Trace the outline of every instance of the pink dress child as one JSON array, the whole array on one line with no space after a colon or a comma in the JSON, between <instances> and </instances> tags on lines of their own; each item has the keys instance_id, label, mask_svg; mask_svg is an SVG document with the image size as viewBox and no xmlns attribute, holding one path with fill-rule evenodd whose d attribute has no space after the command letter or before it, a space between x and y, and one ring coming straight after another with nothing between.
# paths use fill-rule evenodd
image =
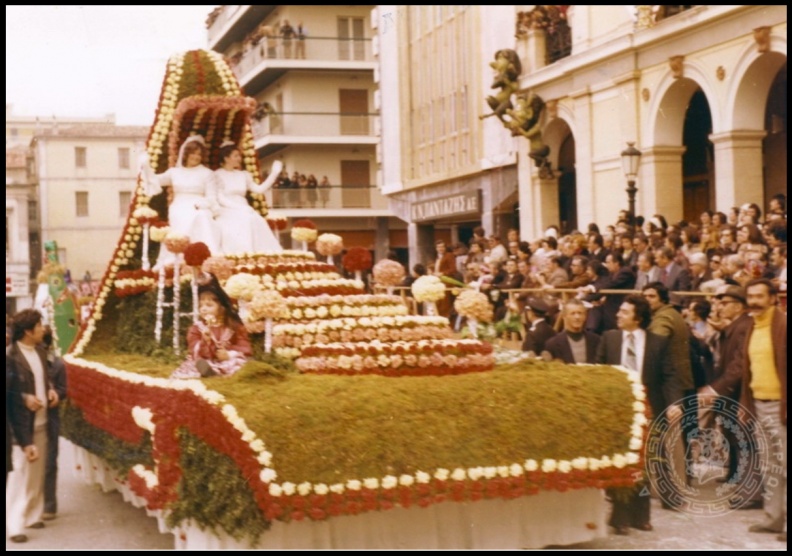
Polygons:
<instances>
[{"instance_id":1,"label":"pink dress child","mask_svg":"<svg viewBox=\"0 0 792 556\"><path fill-rule=\"evenodd\" d=\"M220 286L215 277L211 276L210 283L199 286L199 308L200 320L191 326L187 334L188 354L187 359L172 373L172 378L195 378L213 376L231 376L239 370L252 353L251 346L247 332L233 308L230 300Z\"/></svg>"}]
</instances>

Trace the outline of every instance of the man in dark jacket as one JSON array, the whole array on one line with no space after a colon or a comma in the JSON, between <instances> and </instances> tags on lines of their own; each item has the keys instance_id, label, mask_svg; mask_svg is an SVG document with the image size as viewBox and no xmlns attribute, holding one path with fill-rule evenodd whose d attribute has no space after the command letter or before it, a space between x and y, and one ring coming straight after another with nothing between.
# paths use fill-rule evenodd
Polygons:
<instances>
[{"instance_id":1,"label":"man in dark jacket","mask_svg":"<svg viewBox=\"0 0 792 556\"><path fill-rule=\"evenodd\" d=\"M587 309L581 300L572 298L564 303L562 315L564 326L564 331L547 340L545 344L545 351L553 359L558 359L568 364L583 363L593 364L596 360L597 349L600 339L599 335L584 330L587 316Z\"/></svg>"},{"instance_id":2,"label":"man in dark jacket","mask_svg":"<svg viewBox=\"0 0 792 556\"><path fill-rule=\"evenodd\" d=\"M744 289L738 286L728 285L721 288L715 297L718 304L718 319L710 319L712 327L721 328L713 340L716 353L713 377L711 381L697 390L700 406L705 408L712 405L717 398L725 398L722 404L735 404L740 398L743 368L739 365L728 363L739 360L741 352L747 344L752 324L752 320L746 310L746 298ZM739 441L728 428L724 428L724 434L729 444L729 468L728 481L739 484L730 501L730 506L734 509L757 509L762 507L761 488L756 488L761 482L761 474L755 469L744 469L738 477ZM750 449L751 443L745 449Z\"/></svg>"},{"instance_id":3,"label":"man in dark jacket","mask_svg":"<svg viewBox=\"0 0 792 556\"><path fill-rule=\"evenodd\" d=\"M671 364L668 347L669 339L646 331L652 319L648 302L640 296L631 295L626 297L617 314L617 330L606 331L601 338L597 354L597 363L624 366L639 373L645 388L654 419L664 421L668 418L675 418L676 414L670 409L682 396L678 380ZM641 485L637 485L632 491L627 501L612 493L613 509L609 523L621 535L629 534L629 527L648 531L652 529L650 518L650 496L640 496ZM682 453L681 441L673 442L673 454L666 454L658 465L665 466L678 462ZM673 478L673 470L666 470L662 475ZM663 430L661 425L652 430ZM677 472L681 468L675 465Z\"/></svg>"},{"instance_id":4,"label":"man in dark jacket","mask_svg":"<svg viewBox=\"0 0 792 556\"><path fill-rule=\"evenodd\" d=\"M527 321L525 339L522 346L522 351L529 352L539 355L545 348L545 343L556 334L555 330L548 323L546 319L550 309L549 304L539 297L533 297L528 300L525 311L525 315Z\"/></svg>"},{"instance_id":5,"label":"man in dark jacket","mask_svg":"<svg viewBox=\"0 0 792 556\"><path fill-rule=\"evenodd\" d=\"M10 378L12 396L10 402L10 412L21 414L27 411L25 438L28 434L40 456L47 454L47 407L57 407L59 397L50 384L46 354L41 346L45 331L41 321L41 314L31 309L25 309L13 317L12 344L7 348L6 371ZM15 451L13 457L14 470L7 488L7 529L12 542L27 542L26 528L39 529L44 527L42 516L44 508L43 486L45 470L45 463L41 457L31 461Z\"/></svg>"},{"instance_id":6,"label":"man in dark jacket","mask_svg":"<svg viewBox=\"0 0 792 556\"><path fill-rule=\"evenodd\" d=\"M57 512L57 477L58 469L57 462L59 451L60 421L59 406L47 408L47 437L48 447L45 465L44 494L44 512L41 519L50 520L55 519ZM59 404L66 398L67 392L65 362L54 354L53 345L53 335L51 327L46 326L43 346L48 355L50 383L57 393L59 398Z\"/></svg>"},{"instance_id":7,"label":"man in dark jacket","mask_svg":"<svg viewBox=\"0 0 792 556\"><path fill-rule=\"evenodd\" d=\"M8 474L13 469L12 458L12 451L15 444L20 446L24 453L25 457L28 461L35 461L38 456L36 448L33 444L31 436L29 432L29 415L27 411L17 412L12 411L13 404L13 398L16 394L12 391L11 376L7 368L6 379L7 386L6 393L6 445L7 451L6 484L8 483Z\"/></svg>"}]
</instances>

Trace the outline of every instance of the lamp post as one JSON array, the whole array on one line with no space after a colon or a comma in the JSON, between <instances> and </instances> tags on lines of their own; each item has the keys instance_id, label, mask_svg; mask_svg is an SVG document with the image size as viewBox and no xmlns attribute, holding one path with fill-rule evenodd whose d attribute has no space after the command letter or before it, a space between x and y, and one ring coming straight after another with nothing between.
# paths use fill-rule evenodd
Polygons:
<instances>
[{"instance_id":1,"label":"lamp post","mask_svg":"<svg viewBox=\"0 0 792 556\"><path fill-rule=\"evenodd\" d=\"M628 186L626 190L628 194L629 206L629 212L632 220L635 221L635 197L637 190L635 186L637 176L640 163L641 153L635 146L635 142L627 142L628 148L621 152L622 165L627 180Z\"/></svg>"}]
</instances>

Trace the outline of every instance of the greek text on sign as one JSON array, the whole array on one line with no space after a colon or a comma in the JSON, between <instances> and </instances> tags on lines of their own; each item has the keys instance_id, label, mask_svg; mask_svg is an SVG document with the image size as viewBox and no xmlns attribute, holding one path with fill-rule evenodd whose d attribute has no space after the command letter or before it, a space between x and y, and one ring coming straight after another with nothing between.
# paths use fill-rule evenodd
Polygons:
<instances>
[{"instance_id":1,"label":"greek text on sign","mask_svg":"<svg viewBox=\"0 0 792 556\"><path fill-rule=\"evenodd\" d=\"M6 275L6 296L11 297L26 296L30 294L28 276L15 274L16 275Z\"/></svg>"},{"instance_id":2,"label":"greek text on sign","mask_svg":"<svg viewBox=\"0 0 792 556\"><path fill-rule=\"evenodd\" d=\"M479 191L474 191L436 199L416 203L411 206L411 221L416 222L430 220L472 213L480 214L480 200Z\"/></svg>"}]
</instances>

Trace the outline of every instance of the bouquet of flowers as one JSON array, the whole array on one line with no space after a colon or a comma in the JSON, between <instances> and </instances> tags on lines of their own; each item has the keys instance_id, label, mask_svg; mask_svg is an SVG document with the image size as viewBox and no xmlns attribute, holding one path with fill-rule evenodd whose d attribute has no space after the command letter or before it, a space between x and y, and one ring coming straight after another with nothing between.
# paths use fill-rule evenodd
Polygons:
<instances>
[{"instance_id":1,"label":"bouquet of flowers","mask_svg":"<svg viewBox=\"0 0 792 556\"><path fill-rule=\"evenodd\" d=\"M291 236L294 240L309 243L315 241L318 234L315 223L308 219L300 219L293 224L291 232Z\"/></svg>"},{"instance_id":2,"label":"bouquet of flowers","mask_svg":"<svg viewBox=\"0 0 792 556\"><path fill-rule=\"evenodd\" d=\"M369 250L362 247L351 247L342 258L342 263L345 269L350 272L354 272L356 280L362 280L362 272L371 268L372 264L372 258L371 253Z\"/></svg>"},{"instance_id":3,"label":"bouquet of flowers","mask_svg":"<svg viewBox=\"0 0 792 556\"><path fill-rule=\"evenodd\" d=\"M150 239L156 242L162 242L166 237L170 231L170 229L167 223L161 223L161 222L151 226L149 231Z\"/></svg>"},{"instance_id":4,"label":"bouquet of flowers","mask_svg":"<svg viewBox=\"0 0 792 556\"><path fill-rule=\"evenodd\" d=\"M202 267L202 271L213 274L221 281L226 280L232 276L235 265L233 261L221 256L211 257L204 260Z\"/></svg>"},{"instance_id":5,"label":"bouquet of flowers","mask_svg":"<svg viewBox=\"0 0 792 556\"><path fill-rule=\"evenodd\" d=\"M281 294L273 290L266 290L262 289L257 291L252 297L249 307L250 317L253 320L283 318L289 315L288 305Z\"/></svg>"},{"instance_id":6,"label":"bouquet of flowers","mask_svg":"<svg viewBox=\"0 0 792 556\"><path fill-rule=\"evenodd\" d=\"M260 279L256 276L246 273L239 273L230 277L226 282L223 287L227 294L234 299L246 301L250 301L260 288Z\"/></svg>"},{"instance_id":7,"label":"bouquet of flowers","mask_svg":"<svg viewBox=\"0 0 792 556\"><path fill-rule=\"evenodd\" d=\"M459 295L454 302L454 306L458 314L469 319L482 322L490 322L493 318L493 309L487 298L486 294L470 289L465 289Z\"/></svg>"},{"instance_id":8,"label":"bouquet of flowers","mask_svg":"<svg viewBox=\"0 0 792 556\"><path fill-rule=\"evenodd\" d=\"M268 224L273 232L284 230L287 226L287 219L285 216L277 215L269 213L266 219Z\"/></svg>"},{"instance_id":9,"label":"bouquet of flowers","mask_svg":"<svg viewBox=\"0 0 792 556\"><path fill-rule=\"evenodd\" d=\"M418 278L412 285L411 290L416 301L421 302L436 302L444 298L446 291L445 284L436 276L426 275Z\"/></svg>"},{"instance_id":10,"label":"bouquet of flowers","mask_svg":"<svg viewBox=\"0 0 792 556\"><path fill-rule=\"evenodd\" d=\"M163 243L168 250L176 254L183 253L187 248L190 243L190 238L177 232L169 231L164 238Z\"/></svg>"},{"instance_id":11,"label":"bouquet of flowers","mask_svg":"<svg viewBox=\"0 0 792 556\"><path fill-rule=\"evenodd\" d=\"M132 216L134 218L142 225L145 224L151 224L157 221L159 217L157 211L147 206L140 206L133 211Z\"/></svg>"},{"instance_id":12,"label":"bouquet of flowers","mask_svg":"<svg viewBox=\"0 0 792 556\"><path fill-rule=\"evenodd\" d=\"M388 259L383 259L374 265L373 272L374 280L379 284L387 286L397 286L403 282L405 275L405 271L403 265L399 262Z\"/></svg>"},{"instance_id":13,"label":"bouquet of flowers","mask_svg":"<svg viewBox=\"0 0 792 556\"><path fill-rule=\"evenodd\" d=\"M327 233L319 235L316 241L316 250L322 255L331 257L340 253L343 249L343 239L338 235Z\"/></svg>"},{"instance_id":14,"label":"bouquet of flowers","mask_svg":"<svg viewBox=\"0 0 792 556\"><path fill-rule=\"evenodd\" d=\"M190 243L184 251L184 258L187 265L194 267L200 267L211 256L211 252L206 244L202 242L196 242L194 243Z\"/></svg>"}]
</instances>

